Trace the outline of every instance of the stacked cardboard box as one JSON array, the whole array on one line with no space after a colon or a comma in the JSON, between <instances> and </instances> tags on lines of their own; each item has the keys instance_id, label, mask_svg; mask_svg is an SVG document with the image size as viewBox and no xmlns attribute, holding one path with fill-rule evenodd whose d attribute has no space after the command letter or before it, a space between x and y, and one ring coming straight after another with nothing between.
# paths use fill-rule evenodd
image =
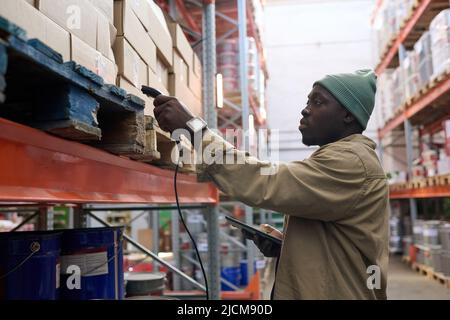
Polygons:
<instances>
[{"instance_id":1,"label":"stacked cardboard box","mask_svg":"<svg viewBox=\"0 0 450 320\"><path fill-rule=\"evenodd\" d=\"M56 23L34 8L34 0L2 0L0 8L0 16L5 18L18 25L27 31L29 38L37 38L62 55L64 60L66 61L70 60L71 51L70 42L70 34Z\"/></svg>"},{"instance_id":2,"label":"stacked cardboard box","mask_svg":"<svg viewBox=\"0 0 450 320\"><path fill-rule=\"evenodd\" d=\"M117 80L117 84L128 91L143 98L146 102L145 115L153 115L153 100L142 94L140 90L142 85L150 85L168 96L168 71L172 66L172 40L161 9L151 1L147 0L116 0L114 3L114 24L117 29L117 38L114 47L114 52L119 70L119 76Z\"/></svg>"},{"instance_id":3,"label":"stacked cardboard box","mask_svg":"<svg viewBox=\"0 0 450 320\"><path fill-rule=\"evenodd\" d=\"M405 97L407 100L412 98L416 95L420 88L419 65L419 60L417 54L415 50L406 52L406 56L402 62L401 66L403 74L403 80L405 83Z\"/></svg>"},{"instance_id":4,"label":"stacked cardboard box","mask_svg":"<svg viewBox=\"0 0 450 320\"><path fill-rule=\"evenodd\" d=\"M26 30L29 38L37 38L56 51L62 54L64 61L72 60L90 69L103 77L106 82L111 83L115 82L117 71L111 47L111 41L115 32L106 15L92 3L101 4L103 8L112 7L112 0L91 1L87 0L3 0L0 9L0 14Z\"/></svg>"},{"instance_id":5,"label":"stacked cardboard box","mask_svg":"<svg viewBox=\"0 0 450 320\"><path fill-rule=\"evenodd\" d=\"M435 77L441 74L447 70L450 65L450 8L441 12L434 18L430 24L431 47L432 49L432 59L434 75L433 76Z\"/></svg>"},{"instance_id":6,"label":"stacked cardboard box","mask_svg":"<svg viewBox=\"0 0 450 320\"><path fill-rule=\"evenodd\" d=\"M202 101L202 70L200 61L190 45L182 29L178 24L169 21L169 29L171 33L173 41L173 66L170 70L169 79L169 90L172 95L183 101L186 106L188 106L193 113L198 116L203 116Z\"/></svg>"}]
</instances>

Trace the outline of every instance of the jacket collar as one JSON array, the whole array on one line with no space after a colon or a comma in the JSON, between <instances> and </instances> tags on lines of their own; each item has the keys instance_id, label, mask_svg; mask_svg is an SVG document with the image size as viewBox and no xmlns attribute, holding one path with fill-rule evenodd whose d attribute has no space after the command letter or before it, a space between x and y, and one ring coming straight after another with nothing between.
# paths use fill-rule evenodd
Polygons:
<instances>
[{"instance_id":1,"label":"jacket collar","mask_svg":"<svg viewBox=\"0 0 450 320\"><path fill-rule=\"evenodd\" d=\"M321 150L326 147L332 145L336 143L345 142L361 143L366 145L370 148L374 150L376 149L377 145L373 140L361 134L353 134L346 137L331 143L324 145L317 150L317 151Z\"/></svg>"}]
</instances>

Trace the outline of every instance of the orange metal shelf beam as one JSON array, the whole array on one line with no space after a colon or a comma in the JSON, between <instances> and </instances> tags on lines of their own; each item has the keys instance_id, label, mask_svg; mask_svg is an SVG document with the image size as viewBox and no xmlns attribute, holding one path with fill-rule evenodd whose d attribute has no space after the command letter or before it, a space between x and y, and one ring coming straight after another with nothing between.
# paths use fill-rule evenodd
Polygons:
<instances>
[{"instance_id":1,"label":"orange metal shelf beam","mask_svg":"<svg viewBox=\"0 0 450 320\"><path fill-rule=\"evenodd\" d=\"M380 9L383 3L383 0L377 0L376 3L374 10L372 13L370 21L371 25L373 24L376 17L377 16Z\"/></svg>"},{"instance_id":2,"label":"orange metal shelf beam","mask_svg":"<svg viewBox=\"0 0 450 320\"><path fill-rule=\"evenodd\" d=\"M421 198L429 198L446 197L450 197L450 185L445 186L438 186L422 188L414 189L410 189L391 191L389 195L390 199L398 199Z\"/></svg>"},{"instance_id":3,"label":"orange metal shelf beam","mask_svg":"<svg viewBox=\"0 0 450 320\"><path fill-rule=\"evenodd\" d=\"M394 43L384 58L376 68L376 73L379 75L384 72L384 71L390 64L397 53L400 46L405 40L408 36L425 11L432 1L433 0L422 0L414 12L411 17L406 23L403 29L399 33Z\"/></svg>"},{"instance_id":4,"label":"orange metal shelf beam","mask_svg":"<svg viewBox=\"0 0 450 320\"><path fill-rule=\"evenodd\" d=\"M263 71L266 78L266 79L269 77L267 67L265 53L261 40L256 27L253 15L253 9L250 1L247 1L247 11L248 29L249 35L255 39L260 58L260 65Z\"/></svg>"},{"instance_id":5,"label":"orange metal shelf beam","mask_svg":"<svg viewBox=\"0 0 450 320\"><path fill-rule=\"evenodd\" d=\"M445 80L435 86L435 87L431 89L404 111L386 124L384 127L379 130L379 137L382 138L388 133L394 129L399 126L407 119L412 117L424 109L444 94L450 91L450 75Z\"/></svg>"},{"instance_id":6,"label":"orange metal shelf beam","mask_svg":"<svg viewBox=\"0 0 450 320\"><path fill-rule=\"evenodd\" d=\"M0 118L0 202L78 203L175 203L173 183L174 172L157 168L153 166L122 158L82 144L65 140L49 135L44 132ZM180 202L185 203L193 203L216 204L218 200L218 190L211 184L197 182L195 176L180 175L178 179Z\"/></svg>"}]
</instances>

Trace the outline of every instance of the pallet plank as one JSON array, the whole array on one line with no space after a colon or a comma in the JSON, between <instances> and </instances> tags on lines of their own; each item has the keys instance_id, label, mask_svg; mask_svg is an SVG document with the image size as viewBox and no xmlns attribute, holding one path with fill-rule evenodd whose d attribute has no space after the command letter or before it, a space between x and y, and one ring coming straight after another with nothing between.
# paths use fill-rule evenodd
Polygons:
<instances>
[{"instance_id":1,"label":"pallet plank","mask_svg":"<svg viewBox=\"0 0 450 320\"><path fill-rule=\"evenodd\" d=\"M0 42L0 75L4 75L6 73L8 64L8 57L6 45L4 43Z\"/></svg>"},{"instance_id":2,"label":"pallet plank","mask_svg":"<svg viewBox=\"0 0 450 320\"><path fill-rule=\"evenodd\" d=\"M63 63L63 57L62 55L51 48L38 39L32 39L28 41L28 44L48 57L54 60L59 63Z\"/></svg>"},{"instance_id":3,"label":"pallet plank","mask_svg":"<svg viewBox=\"0 0 450 320\"><path fill-rule=\"evenodd\" d=\"M80 140L99 140L101 136L98 126L97 113L99 109L99 103L90 95L84 90L70 84L65 84L55 87L44 86L36 90L34 99L35 103L33 107L33 121L34 126L69 139L76 140L83 138ZM69 125L65 131L64 125Z\"/></svg>"},{"instance_id":4,"label":"pallet plank","mask_svg":"<svg viewBox=\"0 0 450 320\"><path fill-rule=\"evenodd\" d=\"M1 92L5 91L6 87L6 81L3 75L0 75L0 92Z\"/></svg>"}]
</instances>

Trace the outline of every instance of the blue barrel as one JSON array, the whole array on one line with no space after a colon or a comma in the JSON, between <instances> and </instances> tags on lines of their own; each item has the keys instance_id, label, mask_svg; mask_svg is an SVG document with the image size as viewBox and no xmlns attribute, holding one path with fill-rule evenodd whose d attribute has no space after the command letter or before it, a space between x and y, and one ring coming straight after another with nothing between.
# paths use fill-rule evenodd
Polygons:
<instances>
[{"instance_id":1,"label":"blue barrel","mask_svg":"<svg viewBox=\"0 0 450 320\"><path fill-rule=\"evenodd\" d=\"M62 235L61 270L61 299L68 300L91 300L95 299L108 300L119 300L124 298L123 247L122 249L123 237L123 228L119 227L113 227L111 228L97 228L64 230Z\"/></svg>"},{"instance_id":2,"label":"blue barrel","mask_svg":"<svg viewBox=\"0 0 450 320\"><path fill-rule=\"evenodd\" d=\"M247 260L242 260L240 264L241 280L240 286L247 286L249 283L248 275L248 271L247 267L248 263ZM256 272L256 261L254 264L254 272Z\"/></svg>"},{"instance_id":3,"label":"blue barrel","mask_svg":"<svg viewBox=\"0 0 450 320\"><path fill-rule=\"evenodd\" d=\"M241 280L241 274L240 267L223 267L221 271L221 277L223 278L232 284L238 287L239 287ZM221 290L224 291L235 291L235 290L226 284L222 282L221 283Z\"/></svg>"},{"instance_id":4,"label":"blue barrel","mask_svg":"<svg viewBox=\"0 0 450 320\"><path fill-rule=\"evenodd\" d=\"M60 248L61 232L14 232L0 233L0 300L53 300L58 299L59 291L59 268Z\"/></svg>"}]
</instances>

